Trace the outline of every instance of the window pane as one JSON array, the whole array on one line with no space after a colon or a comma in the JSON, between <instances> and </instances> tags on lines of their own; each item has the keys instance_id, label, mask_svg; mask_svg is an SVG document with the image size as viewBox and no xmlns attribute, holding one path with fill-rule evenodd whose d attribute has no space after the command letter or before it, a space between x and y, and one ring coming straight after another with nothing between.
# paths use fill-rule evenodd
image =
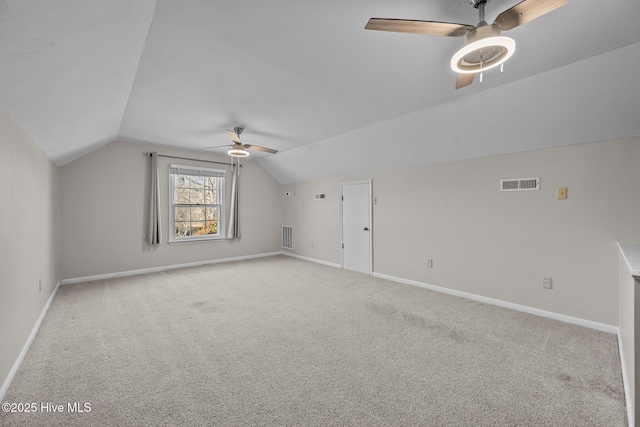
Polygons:
<instances>
[{"instance_id":1,"label":"window pane","mask_svg":"<svg viewBox=\"0 0 640 427\"><path fill-rule=\"evenodd\" d=\"M204 221L205 219L205 207L203 206L199 207L193 206L191 208L191 220L194 221Z\"/></svg>"},{"instance_id":2,"label":"window pane","mask_svg":"<svg viewBox=\"0 0 640 427\"><path fill-rule=\"evenodd\" d=\"M177 222L186 221L190 221L190 209L187 205L187 207L175 207L175 221Z\"/></svg>"},{"instance_id":3,"label":"window pane","mask_svg":"<svg viewBox=\"0 0 640 427\"><path fill-rule=\"evenodd\" d=\"M175 198L174 203L179 204L188 204L189 202L189 190L184 188L177 188L176 186L175 191Z\"/></svg>"},{"instance_id":4,"label":"window pane","mask_svg":"<svg viewBox=\"0 0 640 427\"><path fill-rule=\"evenodd\" d=\"M207 189L215 189L216 187L216 182L217 178L213 177L205 177L204 184Z\"/></svg>"},{"instance_id":5,"label":"window pane","mask_svg":"<svg viewBox=\"0 0 640 427\"><path fill-rule=\"evenodd\" d=\"M177 188L186 188L188 183L188 177L187 177L183 175L174 175L174 187Z\"/></svg>"},{"instance_id":6,"label":"window pane","mask_svg":"<svg viewBox=\"0 0 640 427\"><path fill-rule=\"evenodd\" d=\"M190 223L188 222L176 222L175 225L175 237L185 237L189 236L191 232Z\"/></svg>"},{"instance_id":7,"label":"window pane","mask_svg":"<svg viewBox=\"0 0 640 427\"><path fill-rule=\"evenodd\" d=\"M214 235L218 233L218 225L217 221L207 221L205 226L206 234L210 235Z\"/></svg>"},{"instance_id":8,"label":"window pane","mask_svg":"<svg viewBox=\"0 0 640 427\"><path fill-rule=\"evenodd\" d=\"M194 236L200 236L205 234L205 223L203 222L192 222L191 225L191 235Z\"/></svg>"},{"instance_id":9,"label":"window pane","mask_svg":"<svg viewBox=\"0 0 640 427\"><path fill-rule=\"evenodd\" d=\"M206 201L205 199L206 204L219 204L218 199L218 192L215 190L207 189L206 188L205 193Z\"/></svg>"},{"instance_id":10,"label":"window pane","mask_svg":"<svg viewBox=\"0 0 640 427\"><path fill-rule=\"evenodd\" d=\"M190 176L189 179L190 182L189 187L192 188L200 188L203 186L204 182L204 178L199 176Z\"/></svg>"},{"instance_id":11,"label":"window pane","mask_svg":"<svg viewBox=\"0 0 640 427\"><path fill-rule=\"evenodd\" d=\"M191 188L193 189L188 190L190 191L190 204L204 204L204 192L203 188L195 189Z\"/></svg>"},{"instance_id":12,"label":"window pane","mask_svg":"<svg viewBox=\"0 0 640 427\"><path fill-rule=\"evenodd\" d=\"M207 206L206 209L206 214L205 218L208 222L209 221L217 220L218 217L217 212L218 214L218 209L217 207L213 207Z\"/></svg>"}]
</instances>

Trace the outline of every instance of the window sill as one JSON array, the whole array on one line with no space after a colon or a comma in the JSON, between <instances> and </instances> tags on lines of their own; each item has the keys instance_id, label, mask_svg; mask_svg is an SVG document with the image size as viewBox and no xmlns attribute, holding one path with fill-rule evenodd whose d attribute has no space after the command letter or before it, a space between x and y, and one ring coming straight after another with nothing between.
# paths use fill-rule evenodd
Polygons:
<instances>
[{"instance_id":1,"label":"window sill","mask_svg":"<svg viewBox=\"0 0 640 427\"><path fill-rule=\"evenodd\" d=\"M190 239L178 240L172 240L168 241L169 246L170 245L180 245L194 243L202 243L209 242L222 241L227 240L226 237L221 237L199 238Z\"/></svg>"}]
</instances>

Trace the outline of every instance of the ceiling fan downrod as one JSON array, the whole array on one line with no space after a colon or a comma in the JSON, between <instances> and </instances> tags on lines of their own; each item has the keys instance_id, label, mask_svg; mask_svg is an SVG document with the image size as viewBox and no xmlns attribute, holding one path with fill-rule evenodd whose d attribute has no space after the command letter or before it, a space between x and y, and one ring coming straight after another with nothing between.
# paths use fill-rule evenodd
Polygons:
<instances>
[{"instance_id":1,"label":"ceiling fan downrod","mask_svg":"<svg viewBox=\"0 0 640 427\"><path fill-rule=\"evenodd\" d=\"M478 27L485 26L489 24L485 21L485 8L486 4L491 0L468 0L473 6L474 8L478 9L479 13L479 22L477 26Z\"/></svg>"}]
</instances>

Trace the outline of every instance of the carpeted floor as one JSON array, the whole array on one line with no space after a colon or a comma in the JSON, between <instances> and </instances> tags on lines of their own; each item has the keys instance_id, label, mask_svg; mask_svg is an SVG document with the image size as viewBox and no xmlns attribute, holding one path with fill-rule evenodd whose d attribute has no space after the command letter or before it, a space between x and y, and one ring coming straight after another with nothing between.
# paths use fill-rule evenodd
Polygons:
<instances>
[{"instance_id":1,"label":"carpeted floor","mask_svg":"<svg viewBox=\"0 0 640 427\"><path fill-rule=\"evenodd\" d=\"M126 426L504 426L626 426L625 406L616 336L552 320L282 256L62 286L4 400L38 405L36 413L10 414L0 412L0 426L94 426L103 425ZM82 408L86 411L70 413L69 404Z\"/></svg>"}]
</instances>

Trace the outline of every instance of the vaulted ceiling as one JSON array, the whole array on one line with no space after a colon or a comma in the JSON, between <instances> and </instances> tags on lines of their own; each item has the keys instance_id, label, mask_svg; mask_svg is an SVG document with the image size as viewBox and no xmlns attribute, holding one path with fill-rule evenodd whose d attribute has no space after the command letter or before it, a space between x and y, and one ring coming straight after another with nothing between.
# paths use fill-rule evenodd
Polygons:
<instances>
[{"instance_id":1,"label":"vaulted ceiling","mask_svg":"<svg viewBox=\"0 0 640 427\"><path fill-rule=\"evenodd\" d=\"M243 142L280 149L278 155L252 154L281 182L293 182L325 176L489 155L640 134L637 70L640 65L640 2L636 0L569 0L567 5L507 33L518 43L516 53L505 65L505 72L485 72L484 81L455 91L455 74L449 67L450 56L465 43L461 38L413 35L363 30L370 17L417 19L477 24L477 11L465 0L77 0L41 1L0 0L0 103L56 164L63 165L116 139L156 143L195 150L228 143L225 129L244 126ZM491 0L486 8L487 22L520 0ZM604 125L618 130L600 135L597 130Z\"/></svg>"}]
</instances>

